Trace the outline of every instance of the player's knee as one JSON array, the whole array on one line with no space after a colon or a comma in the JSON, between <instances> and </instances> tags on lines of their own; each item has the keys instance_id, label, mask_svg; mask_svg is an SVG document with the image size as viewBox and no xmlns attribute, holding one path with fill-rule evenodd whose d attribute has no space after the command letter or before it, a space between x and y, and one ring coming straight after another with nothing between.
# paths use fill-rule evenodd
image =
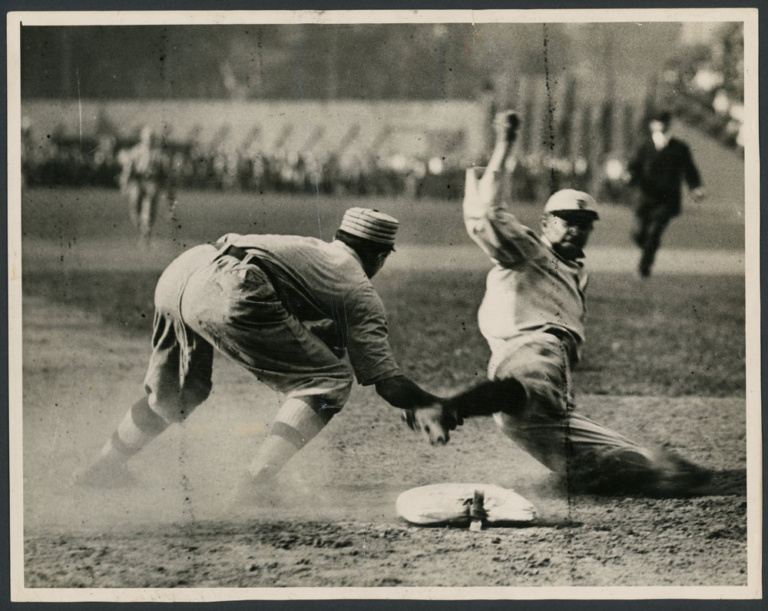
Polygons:
<instances>
[{"instance_id":1,"label":"player's knee","mask_svg":"<svg viewBox=\"0 0 768 611\"><path fill-rule=\"evenodd\" d=\"M211 388L211 384L198 384L185 387L181 394L179 416L181 420L185 419L201 404L208 398Z\"/></svg>"},{"instance_id":2,"label":"player's knee","mask_svg":"<svg viewBox=\"0 0 768 611\"><path fill-rule=\"evenodd\" d=\"M337 414L343 409L344 404L336 401L332 402L322 397L317 397L311 402L311 406L315 412L321 419L326 424Z\"/></svg>"},{"instance_id":3,"label":"player's knee","mask_svg":"<svg viewBox=\"0 0 768 611\"><path fill-rule=\"evenodd\" d=\"M341 411L348 400L350 396L352 387L352 379L350 378L333 390L322 394L312 398L310 405L321 418L327 423L334 416Z\"/></svg>"},{"instance_id":4,"label":"player's knee","mask_svg":"<svg viewBox=\"0 0 768 611\"><path fill-rule=\"evenodd\" d=\"M354 381L354 375L350 367L346 367L343 371L339 372L335 384L333 388L323 393L322 396L330 403L342 406L347 402L351 394Z\"/></svg>"},{"instance_id":5,"label":"player's knee","mask_svg":"<svg viewBox=\"0 0 768 611\"><path fill-rule=\"evenodd\" d=\"M152 410L156 413L168 423L180 423L187 419L196 408L208 398L211 389L210 385L202 384L188 387L180 391L172 393L149 393L149 404Z\"/></svg>"}]
</instances>

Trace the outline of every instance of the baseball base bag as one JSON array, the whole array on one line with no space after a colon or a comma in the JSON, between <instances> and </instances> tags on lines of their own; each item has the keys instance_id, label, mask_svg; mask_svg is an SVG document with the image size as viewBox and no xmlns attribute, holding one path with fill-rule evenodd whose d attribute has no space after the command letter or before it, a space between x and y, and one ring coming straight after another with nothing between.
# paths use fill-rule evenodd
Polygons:
<instances>
[{"instance_id":1,"label":"baseball base bag","mask_svg":"<svg viewBox=\"0 0 768 611\"><path fill-rule=\"evenodd\" d=\"M451 483L441 483L411 489L401 493L396 502L396 509L399 516L412 524L427 526L442 526L469 527L473 530L478 530L486 526L520 526L529 525L537 519L536 509L530 502L512 490L489 484Z\"/></svg>"}]
</instances>

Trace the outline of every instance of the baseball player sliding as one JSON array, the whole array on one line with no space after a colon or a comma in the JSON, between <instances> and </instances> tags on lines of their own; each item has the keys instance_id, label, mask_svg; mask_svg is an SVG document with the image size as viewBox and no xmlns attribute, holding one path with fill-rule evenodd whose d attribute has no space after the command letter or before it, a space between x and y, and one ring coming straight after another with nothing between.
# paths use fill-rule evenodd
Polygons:
<instances>
[{"instance_id":1,"label":"baseball player sliding","mask_svg":"<svg viewBox=\"0 0 768 611\"><path fill-rule=\"evenodd\" d=\"M469 235L495 264L487 276L486 292L479 310L479 327L492 352L487 374L492 381L448 402L446 408L461 417L490 414L505 434L552 471L565 476L569 491L602 492L635 492L664 495L706 484L712 473L671 454L650 450L575 412L571 386L571 369L578 361L584 333L586 274L583 262L583 250L599 216L594 198L586 193L569 189L555 192L546 203L541 221L541 236L519 223L509 211L501 193L502 172L515 140L519 121L514 113L500 113L495 123L496 143L487 168L478 178L478 168L468 169L463 207L465 224Z\"/></svg>"},{"instance_id":2,"label":"baseball player sliding","mask_svg":"<svg viewBox=\"0 0 768 611\"><path fill-rule=\"evenodd\" d=\"M80 483L99 486L117 486L132 483L126 462L172 423L182 421L209 396L214 352L216 348L275 390L287 395L261 451L249 466L240 485L239 499L256 499L273 486L276 473L336 415L348 401L354 378L362 385L374 385L379 395L395 407L411 410L418 425L433 445L447 443L449 430L455 426L437 398L403 375L390 349L384 305L370 282L393 250L399 221L375 210L356 208L347 210L332 243L309 237L225 234L215 245L198 245L179 256L163 273L156 288L152 354L144 382L146 395L130 408L95 462L79 478Z\"/></svg>"}]
</instances>

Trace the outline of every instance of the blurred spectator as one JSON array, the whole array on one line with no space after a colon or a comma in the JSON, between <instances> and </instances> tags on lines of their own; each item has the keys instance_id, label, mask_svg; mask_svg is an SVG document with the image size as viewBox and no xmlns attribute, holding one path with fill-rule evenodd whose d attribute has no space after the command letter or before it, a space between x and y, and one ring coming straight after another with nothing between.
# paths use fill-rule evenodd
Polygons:
<instances>
[{"instance_id":1,"label":"blurred spectator","mask_svg":"<svg viewBox=\"0 0 768 611\"><path fill-rule=\"evenodd\" d=\"M603 173L604 179L600 191L600 199L606 201L620 201L625 198L626 188L626 182L628 170L624 161L614 156L607 158L604 164Z\"/></svg>"},{"instance_id":2,"label":"blurred spectator","mask_svg":"<svg viewBox=\"0 0 768 611\"><path fill-rule=\"evenodd\" d=\"M743 119L744 82L743 67L743 26L738 23L727 23L722 26L710 45L697 45L684 48L676 57L672 58L664 69L661 81L661 90L657 93L662 103L672 108L682 119L728 145L743 148L744 144Z\"/></svg>"},{"instance_id":3,"label":"blurred spectator","mask_svg":"<svg viewBox=\"0 0 768 611\"><path fill-rule=\"evenodd\" d=\"M128 198L130 219L139 232L140 245L146 248L149 244L156 215L158 202L162 194L167 193L170 185L170 160L166 152L158 144L157 137L150 125L141 129L140 141L135 146L122 152L119 158L122 168L120 179L120 189ZM175 198L171 193L169 200Z\"/></svg>"},{"instance_id":4,"label":"blurred spectator","mask_svg":"<svg viewBox=\"0 0 768 611\"><path fill-rule=\"evenodd\" d=\"M297 151L284 147L268 150L255 138L240 146L230 138L207 144L193 136L186 142L163 140L154 136L151 155L162 184L159 190L195 189L253 192L270 192L394 196L403 195L414 198L457 199L463 189L463 159L442 154L419 156L400 154L380 157L351 142L338 152L318 151ZM57 185L114 187L119 183L121 166L128 162L130 143L118 141L114 135L105 133L96 137L72 138L56 135L34 145L28 130L22 133L24 178L31 185ZM517 202L537 201L559 188L587 189L593 172L586 158L531 154L520 156L513 171L512 196ZM146 210L155 210L156 202Z\"/></svg>"},{"instance_id":5,"label":"blurred spectator","mask_svg":"<svg viewBox=\"0 0 768 611\"><path fill-rule=\"evenodd\" d=\"M640 201L636 213L637 225L631 236L642 252L638 271L642 277L649 277L662 236L670 220L681 213L681 182L685 182L697 202L705 196L699 172L688 147L685 143L668 135L672 117L668 111L662 111L653 115L648 122L649 136L640 147L628 168L630 185L636 186L640 192Z\"/></svg>"}]
</instances>

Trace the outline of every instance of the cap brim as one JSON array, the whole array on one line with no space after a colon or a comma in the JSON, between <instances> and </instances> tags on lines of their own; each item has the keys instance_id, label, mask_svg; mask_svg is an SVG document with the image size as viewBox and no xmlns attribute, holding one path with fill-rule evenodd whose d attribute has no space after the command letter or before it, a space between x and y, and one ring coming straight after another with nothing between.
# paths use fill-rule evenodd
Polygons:
<instances>
[{"instance_id":1,"label":"cap brim","mask_svg":"<svg viewBox=\"0 0 768 611\"><path fill-rule=\"evenodd\" d=\"M573 218L580 219L599 220L599 215L596 211L590 210L556 210L549 213L565 219Z\"/></svg>"}]
</instances>

